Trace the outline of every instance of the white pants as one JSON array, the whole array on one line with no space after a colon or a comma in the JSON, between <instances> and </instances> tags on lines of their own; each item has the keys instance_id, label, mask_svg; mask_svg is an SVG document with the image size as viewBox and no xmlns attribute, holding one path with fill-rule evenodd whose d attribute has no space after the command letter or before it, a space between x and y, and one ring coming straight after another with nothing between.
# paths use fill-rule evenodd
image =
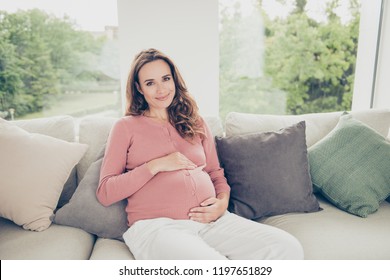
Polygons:
<instances>
[{"instance_id":1,"label":"white pants","mask_svg":"<svg viewBox=\"0 0 390 280\"><path fill-rule=\"evenodd\" d=\"M196 259L200 260L223 259L249 260L250 259L303 259L303 250L301 244L293 236L286 232L277 228L262 224L243 218L231 213L227 212L215 222L205 224L188 220L175 220L168 218L160 218L138 221L131 226L123 235L124 240L136 259L141 260L185 260Z\"/></svg>"}]
</instances>

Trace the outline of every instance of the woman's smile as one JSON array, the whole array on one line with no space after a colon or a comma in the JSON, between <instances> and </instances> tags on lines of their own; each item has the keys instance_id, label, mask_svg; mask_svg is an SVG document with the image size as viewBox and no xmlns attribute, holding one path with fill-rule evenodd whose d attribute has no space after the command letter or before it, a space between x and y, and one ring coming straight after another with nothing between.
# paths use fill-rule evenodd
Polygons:
<instances>
[{"instance_id":1,"label":"woman's smile","mask_svg":"<svg viewBox=\"0 0 390 280\"><path fill-rule=\"evenodd\" d=\"M168 99L171 93L167 93L169 94L163 96L157 97L155 98L160 101L164 101Z\"/></svg>"}]
</instances>

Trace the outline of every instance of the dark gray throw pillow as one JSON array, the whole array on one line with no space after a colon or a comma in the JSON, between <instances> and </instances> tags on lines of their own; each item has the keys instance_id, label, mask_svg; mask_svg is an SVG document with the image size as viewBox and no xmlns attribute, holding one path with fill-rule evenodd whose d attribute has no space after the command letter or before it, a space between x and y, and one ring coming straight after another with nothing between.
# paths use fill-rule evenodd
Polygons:
<instances>
[{"instance_id":1,"label":"dark gray throw pillow","mask_svg":"<svg viewBox=\"0 0 390 280\"><path fill-rule=\"evenodd\" d=\"M306 125L303 121L275 132L255 133L226 137L216 137L216 144L220 162L225 171L225 175L231 188L231 196L229 204L229 211L249 219L255 219L293 212L314 212L320 210L319 204L314 194L309 170L305 132Z\"/></svg>"},{"instance_id":2,"label":"dark gray throw pillow","mask_svg":"<svg viewBox=\"0 0 390 280\"><path fill-rule=\"evenodd\" d=\"M61 208L62 207L69 202L77 187L77 176L76 167L74 167L71 172L64 186L59 199L57 206L57 208Z\"/></svg>"},{"instance_id":3,"label":"dark gray throw pillow","mask_svg":"<svg viewBox=\"0 0 390 280\"><path fill-rule=\"evenodd\" d=\"M79 228L103 238L109 238L121 240L123 241L122 234L128 229L127 222L127 215L125 209L127 202L123 200L108 207L106 207L100 204L96 197L96 192L99 182L100 170L103 158L102 160L102 153L98 160L91 164L72 197L69 202L57 211L53 218L53 222L57 224L70 226Z\"/></svg>"}]
</instances>

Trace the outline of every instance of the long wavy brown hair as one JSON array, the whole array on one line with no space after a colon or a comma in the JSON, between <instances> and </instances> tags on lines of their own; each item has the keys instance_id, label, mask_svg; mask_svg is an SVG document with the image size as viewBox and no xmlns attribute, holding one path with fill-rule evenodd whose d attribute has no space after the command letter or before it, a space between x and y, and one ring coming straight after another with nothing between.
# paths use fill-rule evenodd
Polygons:
<instances>
[{"instance_id":1,"label":"long wavy brown hair","mask_svg":"<svg viewBox=\"0 0 390 280\"><path fill-rule=\"evenodd\" d=\"M182 77L177 67L170 58L158 50L152 48L150 49L144 50L135 56L128 77L126 89L126 98L127 100L125 116L136 116L143 115L146 110L148 110L149 106L144 97L138 90L136 84L137 82L139 85L139 70L146 64L159 59L164 61L169 65L175 85L175 95L171 104L167 109L168 113L169 121L183 138L192 139L196 136L204 137L205 133L201 125L202 120L198 112L198 108L196 103L189 93Z\"/></svg>"}]
</instances>

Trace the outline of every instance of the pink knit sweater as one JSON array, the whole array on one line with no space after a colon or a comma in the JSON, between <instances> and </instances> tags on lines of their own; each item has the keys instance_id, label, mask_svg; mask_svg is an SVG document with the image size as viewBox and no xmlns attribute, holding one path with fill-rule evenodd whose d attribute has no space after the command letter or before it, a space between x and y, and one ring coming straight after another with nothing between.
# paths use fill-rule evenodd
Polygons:
<instances>
[{"instance_id":1,"label":"pink knit sweater","mask_svg":"<svg viewBox=\"0 0 390 280\"><path fill-rule=\"evenodd\" d=\"M173 126L168 123L160 124L149 118L143 116L133 117L120 118L114 125L111 131L107 142L105 154L101 169L99 185L97 191L97 198L103 205L107 206L126 198L128 203L126 209L129 227L138 220L166 217L177 219L188 219L189 209L199 206L201 202L222 192L229 192L230 188L227 183L219 163L212 134L204 121L204 128L207 135L203 141L198 137L192 144L181 137ZM160 172L153 176L146 164L150 160L164 156L177 151L183 154L198 166L195 170L181 170L166 172Z\"/></svg>"}]
</instances>

